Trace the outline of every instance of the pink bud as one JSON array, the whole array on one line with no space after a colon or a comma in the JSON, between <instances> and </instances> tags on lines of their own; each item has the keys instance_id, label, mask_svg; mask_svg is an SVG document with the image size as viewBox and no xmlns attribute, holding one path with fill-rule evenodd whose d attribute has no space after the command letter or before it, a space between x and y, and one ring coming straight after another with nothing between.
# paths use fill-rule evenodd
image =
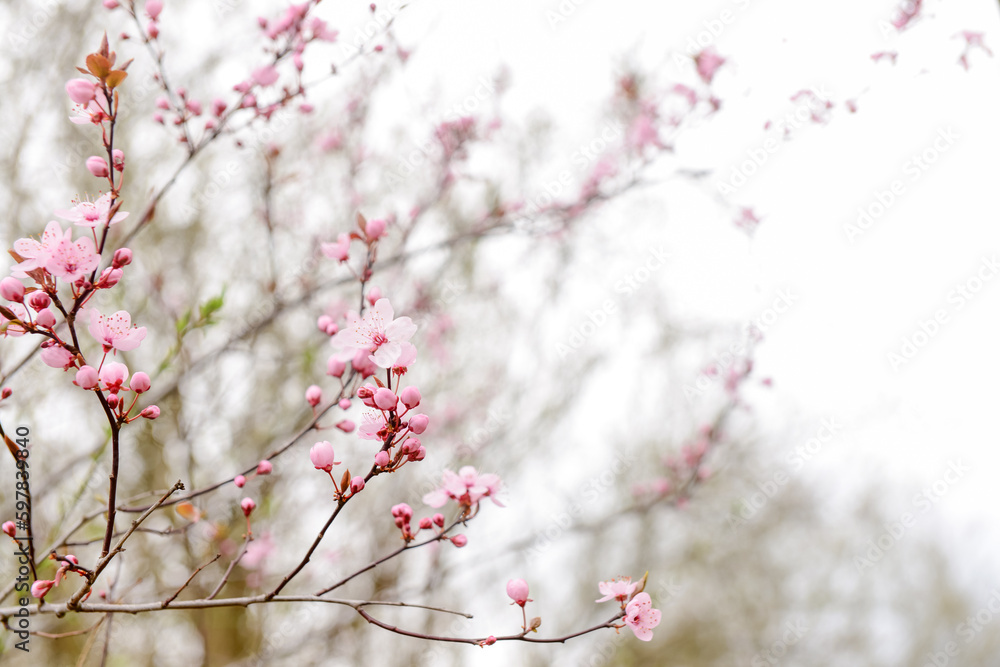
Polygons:
<instances>
[{"instance_id":1,"label":"pink bud","mask_svg":"<svg viewBox=\"0 0 1000 667\"><path fill-rule=\"evenodd\" d=\"M497 638L495 636L491 635L483 642L484 645L489 646L494 644L497 642Z\"/></svg>"},{"instance_id":2,"label":"pink bud","mask_svg":"<svg viewBox=\"0 0 1000 667\"><path fill-rule=\"evenodd\" d=\"M156 39L159 34L159 29L157 23L154 21L150 21L147 25L146 29L148 34L151 39Z\"/></svg>"},{"instance_id":3,"label":"pink bud","mask_svg":"<svg viewBox=\"0 0 1000 667\"><path fill-rule=\"evenodd\" d=\"M350 483L350 487L352 494L355 494L362 490L365 486L365 479L361 476L355 476Z\"/></svg>"},{"instance_id":4,"label":"pink bud","mask_svg":"<svg viewBox=\"0 0 1000 667\"><path fill-rule=\"evenodd\" d=\"M377 453L375 457L375 464L379 467L385 467L389 465L390 459L388 452L382 450Z\"/></svg>"},{"instance_id":5,"label":"pink bud","mask_svg":"<svg viewBox=\"0 0 1000 667\"><path fill-rule=\"evenodd\" d=\"M243 488L246 482L246 478L242 475L237 475L234 479L234 483L237 488Z\"/></svg>"},{"instance_id":6,"label":"pink bud","mask_svg":"<svg viewBox=\"0 0 1000 667\"><path fill-rule=\"evenodd\" d=\"M91 156L86 161L86 168L96 177L107 177L109 173L107 161L103 158L98 156Z\"/></svg>"},{"instance_id":7,"label":"pink bud","mask_svg":"<svg viewBox=\"0 0 1000 667\"><path fill-rule=\"evenodd\" d=\"M425 530L431 528L433 524L429 517L425 517L420 520L419 525L420 528Z\"/></svg>"},{"instance_id":8,"label":"pink bud","mask_svg":"<svg viewBox=\"0 0 1000 667\"><path fill-rule=\"evenodd\" d=\"M132 377L130 384L130 389L137 394L141 394L144 393L150 389L151 383L149 376L143 372L136 372Z\"/></svg>"},{"instance_id":9,"label":"pink bud","mask_svg":"<svg viewBox=\"0 0 1000 667\"><path fill-rule=\"evenodd\" d=\"M357 397L362 400L363 404L369 407L375 407L375 403L373 398L375 393L376 387L370 384L365 384L357 390Z\"/></svg>"},{"instance_id":10,"label":"pink bud","mask_svg":"<svg viewBox=\"0 0 1000 667\"><path fill-rule=\"evenodd\" d=\"M123 270L107 267L102 273L97 282L97 285L102 288L110 288L118 284L123 275Z\"/></svg>"},{"instance_id":11,"label":"pink bud","mask_svg":"<svg viewBox=\"0 0 1000 667\"><path fill-rule=\"evenodd\" d=\"M373 375L379 370L375 363L371 361L369 350L359 350L352 360L351 363L354 369L361 374L364 379Z\"/></svg>"},{"instance_id":12,"label":"pink bud","mask_svg":"<svg viewBox=\"0 0 1000 667\"><path fill-rule=\"evenodd\" d=\"M310 451L310 460L316 469L323 470L327 472L331 471L334 464L336 463L334 459L334 451L331 444L327 441L321 441L314 444Z\"/></svg>"},{"instance_id":13,"label":"pink bud","mask_svg":"<svg viewBox=\"0 0 1000 667\"><path fill-rule=\"evenodd\" d=\"M29 305L37 312L47 308L50 304L51 300L48 294L42 291L36 291L31 293L28 299Z\"/></svg>"},{"instance_id":14,"label":"pink bud","mask_svg":"<svg viewBox=\"0 0 1000 667\"><path fill-rule=\"evenodd\" d=\"M338 359L334 356L332 356L328 359L327 366L327 374L333 377L341 377L345 371L346 367L346 363Z\"/></svg>"},{"instance_id":15,"label":"pink bud","mask_svg":"<svg viewBox=\"0 0 1000 667\"><path fill-rule=\"evenodd\" d=\"M2 524L2 532L6 534L12 538L14 538L16 534L16 528L14 522L10 521L7 521Z\"/></svg>"},{"instance_id":16,"label":"pink bud","mask_svg":"<svg viewBox=\"0 0 1000 667\"><path fill-rule=\"evenodd\" d=\"M346 433L350 433L354 431L356 426L353 421L348 419L344 419L336 424L336 428L337 428Z\"/></svg>"},{"instance_id":17,"label":"pink bud","mask_svg":"<svg viewBox=\"0 0 1000 667\"><path fill-rule=\"evenodd\" d=\"M186 102L185 107L195 116L199 116L203 113L203 108L201 102L197 100L191 99Z\"/></svg>"},{"instance_id":18,"label":"pink bud","mask_svg":"<svg viewBox=\"0 0 1000 667\"><path fill-rule=\"evenodd\" d=\"M343 410L349 409L351 405L351 401L347 398L343 398L338 402L338 406Z\"/></svg>"},{"instance_id":19,"label":"pink bud","mask_svg":"<svg viewBox=\"0 0 1000 667\"><path fill-rule=\"evenodd\" d=\"M407 503L401 503L392 507L391 510L392 516L402 519L404 522L408 523L412 517L413 514L412 509Z\"/></svg>"},{"instance_id":20,"label":"pink bud","mask_svg":"<svg viewBox=\"0 0 1000 667\"><path fill-rule=\"evenodd\" d=\"M330 325L334 323L333 319L327 315L321 315L317 320L317 328L321 331L325 333Z\"/></svg>"},{"instance_id":21,"label":"pink bud","mask_svg":"<svg viewBox=\"0 0 1000 667\"><path fill-rule=\"evenodd\" d=\"M113 394L118 392L128 379L129 373L127 366L124 364L116 362L111 362L103 365L100 372L100 379L105 384L105 388Z\"/></svg>"},{"instance_id":22,"label":"pink bud","mask_svg":"<svg viewBox=\"0 0 1000 667\"><path fill-rule=\"evenodd\" d=\"M467 537L463 533L450 538L454 546L461 548L467 545L468 541Z\"/></svg>"},{"instance_id":23,"label":"pink bud","mask_svg":"<svg viewBox=\"0 0 1000 667\"><path fill-rule=\"evenodd\" d=\"M152 115L153 121L159 124L163 124L164 120L163 115L157 112Z\"/></svg>"},{"instance_id":24,"label":"pink bud","mask_svg":"<svg viewBox=\"0 0 1000 667\"><path fill-rule=\"evenodd\" d=\"M382 410L395 410L397 403L397 397L390 389L382 387L376 390L373 397L374 402L377 407Z\"/></svg>"},{"instance_id":25,"label":"pink bud","mask_svg":"<svg viewBox=\"0 0 1000 667\"><path fill-rule=\"evenodd\" d=\"M19 303L23 302L25 290L24 286L21 281L13 277L9 276L0 281L0 296L6 300Z\"/></svg>"},{"instance_id":26,"label":"pink bud","mask_svg":"<svg viewBox=\"0 0 1000 667\"><path fill-rule=\"evenodd\" d=\"M212 101L211 106L212 113L217 117L221 116L225 110L227 105L224 101L219 98L217 98Z\"/></svg>"},{"instance_id":27,"label":"pink bud","mask_svg":"<svg viewBox=\"0 0 1000 667\"><path fill-rule=\"evenodd\" d=\"M443 514L439 513L435 513L432 518L433 523L439 527L443 527L445 522L445 518Z\"/></svg>"},{"instance_id":28,"label":"pink bud","mask_svg":"<svg viewBox=\"0 0 1000 667\"><path fill-rule=\"evenodd\" d=\"M145 7L146 12L150 19L156 20L161 12L163 7L163 4L161 0L147 0Z\"/></svg>"},{"instance_id":29,"label":"pink bud","mask_svg":"<svg viewBox=\"0 0 1000 667\"><path fill-rule=\"evenodd\" d=\"M322 391L320 387L316 385L312 385L305 391L305 397L307 402L310 406L315 407L322 401Z\"/></svg>"},{"instance_id":30,"label":"pink bud","mask_svg":"<svg viewBox=\"0 0 1000 667\"><path fill-rule=\"evenodd\" d=\"M98 371L94 368L88 365L85 365L78 370L76 374L74 383L86 390L90 390L96 387L98 383Z\"/></svg>"},{"instance_id":31,"label":"pink bud","mask_svg":"<svg viewBox=\"0 0 1000 667\"><path fill-rule=\"evenodd\" d=\"M170 103L167 97L163 96L160 96L156 99L155 104L156 108L163 110L169 110L171 107Z\"/></svg>"},{"instance_id":32,"label":"pink bud","mask_svg":"<svg viewBox=\"0 0 1000 667\"><path fill-rule=\"evenodd\" d=\"M263 460L258 463L256 471L257 475L267 475L271 473L273 469L272 464L267 460Z\"/></svg>"},{"instance_id":33,"label":"pink bud","mask_svg":"<svg viewBox=\"0 0 1000 667\"><path fill-rule=\"evenodd\" d=\"M293 56L293 62L296 69L300 72L304 69L304 63L300 53L295 53Z\"/></svg>"},{"instance_id":34,"label":"pink bud","mask_svg":"<svg viewBox=\"0 0 1000 667\"><path fill-rule=\"evenodd\" d=\"M429 423L429 418L424 414L418 414L411 417L408 421L408 426L411 433L418 435L424 433Z\"/></svg>"},{"instance_id":35,"label":"pink bud","mask_svg":"<svg viewBox=\"0 0 1000 667\"><path fill-rule=\"evenodd\" d=\"M44 309L39 312L36 318L36 324L41 327L50 329L56 325L56 318L51 309Z\"/></svg>"},{"instance_id":36,"label":"pink bud","mask_svg":"<svg viewBox=\"0 0 1000 667\"><path fill-rule=\"evenodd\" d=\"M132 251L127 248L121 248L115 251L112 264L113 268L121 268L128 265L132 262Z\"/></svg>"},{"instance_id":37,"label":"pink bud","mask_svg":"<svg viewBox=\"0 0 1000 667\"><path fill-rule=\"evenodd\" d=\"M114 169L120 172L123 171L125 165L124 154L122 150L118 149L114 149L112 152L113 162Z\"/></svg>"},{"instance_id":38,"label":"pink bud","mask_svg":"<svg viewBox=\"0 0 1000 667\"><path fill-rule=\"evenodd\" d=\"M240 504L244 515L248 517L253 512L256 507L256 504L251 498L247 497L242 500Z\"/></svg>"},{"instance_id":39,"label":"pink bud","mask_svg":"<svg viewBox=\"0 0 1000 667\"><path fill-rule=\"evenodd\" d=\"M151 405L144 409L139 415L145 418L152 420L157 418L160 414L160 409L155 405Z\"/></svg>"},{"instance_id":40,"label":"pink bud","mask_svg":"<svg viewBox=\"0 0 1000 667\"><path fill-rule=\"evenodd\" d=\"M386 227L385 221L380 219L376 219L368 222L365 231L366 235L370 241L376 240L384 234Z\"/></svg>"},{"instance_id":41,"label":"pink bud","mask_svg":"<svg viewBox=\"0 0 1000 667\"><path fill-rule=\"evenodd\" d=\"M96 91L94 83L88 80L77 78L67 82L66 87L66 91L72 101L77 104L87 106L89 102L95 99Z\"/></svg>"},{"instance_id":42,"label":"pink bud","mask_svg":"<svg viewBox=\"0 0 1000 667\"><path fill-rule=\"evenodd\" d=\"M270 86L278 80L279 74L276 68L272 66L263 66L252 71L251 76L255 83L262 86Z\"/></svg>"},{"instance_id":43,"label":"pink bud","mask_svg":"<svg viewBox=\"0 0 1000 667\"><path fill-rule=\"evenodd\" d=\"M426 456L426 449L421 445L409 456L409 460L414 461L422 461Z\"/></svg>"},{"instance_id":44,"label":"pink bud","mask_svg":"<svg viewBox=\"0 0 1000 667\"><path fill-rule=\"evenodd\" d=\"M421 400L421 396L419 390L415 387L409 386L404 388L400 394L400 398L403 403L408 409L412 409L418 406Z\"/></svg>"},{"instance_id":45,"label":"pink bud","mask_svg":"<svg viewBox=\"0 0 1000 667\"><path fill-rule=\"evenodd\" d=\"M4 387L0 393L0 400L8 399L13 393L11 387Z\"/></svg>"},{"instance_id":46,"label":"pink bud","mask_svg":"<svg viewBox=\"0 0 1000 667\"><path fill-rule=\"evenodd\" d=\"M372 287L367 296L367 300L371 306L374 306L377 301L382 297L382 293L379 287Z\"/></svg>"},{"instance_id":47,"label":"pink bud","mask_svg":"<svg viewBox=\"0 0 1000 667\"><path fill-rule=\"evenodd\" d=\"M523 607L528 600L529 591L528 584L522 579L512 579L507 583L506 590L509 597L517 604Z\"/></svg>"},{"instance_id":48,"label":"pink bud","mask_svg":"<svg viewBox=\"0 0 1000 667\"><path fill-rule=\"evenodd\" d=\"M45 596L55 584L55 581L51 580L37 580L31 585L30 592L33 597L40 599L45 597Z\"/></svg>"},{"instance_id":49,"label":"pink bud","mask_svg":"<svg viewBox=\"0 0 1000 667\"><path fill-rule=\"evenodd\" d=\"M112 10L118 7L119 3L115 0L103 0L103 6L108 9Z\"/></svg>"}]
</instances>

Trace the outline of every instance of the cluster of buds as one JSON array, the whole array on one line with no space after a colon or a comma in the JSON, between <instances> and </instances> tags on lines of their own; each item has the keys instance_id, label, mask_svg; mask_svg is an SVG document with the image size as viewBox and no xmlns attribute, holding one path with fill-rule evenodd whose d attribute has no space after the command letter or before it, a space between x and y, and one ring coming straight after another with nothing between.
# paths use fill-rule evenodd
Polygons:
<instances>
[{"instance_id":1,"label":"cluster of buds","mask_svg":"<svg viewBox=\"0 0 1000 667\"><path fill-rule=\"evenodd\" d=\"M422 530L436 530L437 536L444 537L445 517L440 513L436 513L431 517L425 517L419 520L417 529L413 530L411 523L413 516L413 509L407 503L401 503L392 507L391 511L396 527L400 529L402 538L407 543L415 539L416 535ZM455 546L460 548L465 546L468 541L465 535L460 534L446 538Z\"/></svg>"},{"instance_id":2,"label":"cluster of buds","mask_svg":"<svg viewBox=\"0 0 1000 667\"><path fill-rule=\"evenodd\" d=\"M252 474L252 477L263 476L270 475L273 470L273 465L266 459L259 462L255 470ZM234 483L237 488L243 488L247 482L247 478L241 474L234 477Z\"/></svg>"},{"instance_id":3,"label":"cluster of buds","mask_svg":"<svg viewBox=\"0 0 1000 667\"><path fill-rule=\"evenodd\" d=\"M396 393L375 378L377 385L366 384L358 389L357 395L364 405L378 411L366 413L359 429L359 436L364 439L378 440L384 444L375 457L375 463L381 472L393 472L408 462L424 460L427 451L416 436L423 434L430 422L426 414L419 413L411 414L420 404L421 396L417 387L409 386Z\"/></svg>"},{"instance_id":4,"label":"cluster of buds","mask_svg":"<svg viewBox=\"0 0 1000 667\"><path fill-rule=\"evenodd\" d=\"M156 405L147 406L136 415L129 416L140 395L150 390L151 384L149 376L143 372L135 372L129 380L129 370L125 364L117 362L106 362L99 370L87 365L82 366L76 373L74 384L85 390L101 392L110 408L115 414L120 423L129 423L139 418L156 419L161 412ZM135 394L127 407L128 399L121 395L128 392Z\"/></svg>"},{"instance_id":5,"label":"cluster of buds","mask_svg":"<svg viewBox=\"0 0 1000 667\"><path fill-rule=\"evenodd\" d=\"M50 592L52 588L57 587L66 576L68 572L74 572L86 579L90 573L79 566L79 562L76 556L69 554L62 556L52 553L49 557L60 562L60 564L53 580L36 580L29 589L32 596L38 599L42 599Z\"/></svg>"}]
</instances>

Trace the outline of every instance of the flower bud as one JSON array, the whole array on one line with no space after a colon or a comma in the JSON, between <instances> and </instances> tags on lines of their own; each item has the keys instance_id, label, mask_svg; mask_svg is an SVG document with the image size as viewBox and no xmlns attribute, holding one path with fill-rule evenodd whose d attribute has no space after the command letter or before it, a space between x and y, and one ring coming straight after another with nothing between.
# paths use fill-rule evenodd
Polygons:
<instances>
[{"instance_id":1,"label":"flower bud","mask_svg":"<svg viewBox=\"0 0 1000 667\"><path fill-rule=\"evenodd\" d=\"M36 580L32 585L30 589L31 596L42 600L55 584L54 580Z\"/></svg>"},{"instance_id":2,"label":"flower bud","mask_svg":"<svg viewBox=\"0 0 1000 667\"><path fill-rule=\"evenodd\" d=\"M374 306L377 301L382 297L382 293L379 287L375 286L376 287L372 287L367 296L367 300L371 306Z\"/></svg>"},{"instance_id":3,"label":"flower bud","mask_svg":"<svg viewBox=\"0 0 1000 667\"><path fill-rule=\"evenodd\" d=\"M107 267L102 273L97 282L97 286L105 289L113 287L119 282L123 274L122 270L111 267Z\"/></svg>"},{"instance_id":4,"label":"flower bud","mask_svg":"<svg viewBox=\"0 0 1000 667\"><path fill-rule=\"evenodd\" d=\"M114 149L112 152L113 162L113 166L116 171L123 172L125 164L124 157L124 152L119 149Z\"/></svg>"},{"instance_id":5,"label":"flower bud","mask_svg":"<svg viewBox=\"0 0 1000 667\"><path fill-rule=\"evenodd\" d=\"M127 248L120 248L115 251L112 264L113 268L121 268L131 263L133 258L132 251Z\"/></svg>"},{"instance_id":6,"label":"flower bud","mask_svg":"<svg viewBox=\"0 0 1000 667\"><path fill-rule=\"evenodd\" d=\"M147 0L145 7L146 12L150 19L156 20L163 8L163 4L162 0Z\"/></svg>"},{"instance_id":7,"label":"flower bud","mask_svg":"<svg viewBox=\"0 0 1000 667\"><path fill-rule=\"evenodd\" d=\"M383 236L386 228L386 224L384 220L376 219L367 222L365 233L369 240L369 241L373 241Z\"/></svg>"},{"instance_id":8,"label":"flower bud","mask_svg":"<svg viewBox=\"0 0 1000 667\"><path fill-rule=\"evenodd\" d=\"M343 419L334 426L342 431L346 433L350 433L354 431L355 427L355 423L351 420L347 419Z\"/></svg>"},{"instance_id":9,"label":"flower bud","mask_svg":"<svg viewBox=\"0 0 1000 667\"><path fill-rule=\"evenodd\" d=\"M103 158L98 156L91 156L86 161L86 168L96 177L107 177L109 173L107 161Z\"/></svg>"},{"instance_id":10,"label":"flower bud","mask_svg":"<svg viewBox=\"0 0 1000 667\"><path fill-rule=\"evenodd\" d=\"M408 421L408 426L411 433L418 435L424 433L429 423L429 418L424 414L418 414L411 417Z\"/></svg>"},{"instance_id":11,"label":"flower bud","mask_svg":"<svg viewBox=\"0 0 1000 667\"><path fill-rule=\"evenodd\" d=\"M37 312L38 312L50 306L51 300L48 294L42 291L35 291L30 294L27 300L30 306Z\"/></svg>"},{"instance_id":12,"label":"flower bud","mask_svg":"<svg viewBox=\"0 0 1000 667\"><path fill-rule=\"evenodd\" d=\"M143 372L137 372L133 374L130 384L130 389L137 394L142 394L149 390L151 386L151 382L149 376Z\"/></svg>"},{"instance_id":13,"label":"flower bud","mask_svg":"<svg viewBox=\"0 0 1000 667\"><path fill-rule=\"evenodd\" d=\"M334 464L336 463L334 459L334 451L331 444L327 441L321 441L314 444L310 451L310 460L316 469L323 470L327 472L331 471Z\"/></svg>"},{"instance_id":14,"label":"flower bud","mask_svg":"<svg viewBox=\"0 0 1000 667\"><path fill-rule=\"evenodd\" d=\"M25 290L24 286L21 281L13 277L9 276L0 281L0 296L6 300L19 303L23 302Z\"/></svg>"},{"instance_id":15,"label":"flower bud","mask_svg":"<svg viewBox=\"0 0 1000 667\"><path fill-rule=\"evenodd\" d=\"M445 518L443 514L439 513L435 513L432 518L432 522L439 527L443 527L445 522Z\"/></svg>"},{"instance_id":16,"label":"flower bud","mask_svg":"<svg viewBox=\"0 0 1000 667\"><path fill-rule=\"evenodd\" d=\"M305 397L308 404L312 407L316 407L322 400L322 389L316 385L312 385L305 391Z\"/></svg>"},{"instance_id":17,"label":"flower bud","mask_svg":"<svg viewBox=\"0 0 1000 667\"><path fill-rule=\"evenodd\" d=\"M78 370L75 377L74 383L82 388L86 390L90 390L96 387L98 383L98 371L94 368L88 365L85 365Z\"/></svg>"},{"instance_id":18,"label":"flower bud","mask_svg":"<svg viewBox=\"0 0 1000 667\"><path fill-rule=\"evenodd\" d=\"M330 325L334 323L333 319L327 315L321 315L317 320L317 328L321 331L325 333Z\"/></svg>"},{"instance_id":19,"label":"flower bud","mask_svg":"<svg viewBox=\"0 0 1000 667\"><path fill-rule=\"evenodd\" d=\"M75 103L84 106L88 106L89 102L95 99L96 91L95 84L88 80L77 78L69 80L65 87L70 99Z\"/></svg>"},{"instance_id":20,"label":"flower bud","mask_svg":"<svg viewBox=\"0 0 1000 667\"><path fill-rule=\"evenodd\" d=\"M0 400L8 399L13 393L11 387L4 387L0 393Z\"/></svg>"},{"instance_id":21,"label":"flower bud","mask_svg":"<svg viewBox=\"0 0 1000 667\"><path fill-rule=\"evenodd\" d=\"M225 110L227 105L224 101L219 98L217 98L212 101L211 106L212 113L217 117L221 116Z\"/></svg>"},{"instance_id":22,"label":"flower bud","mask_svg":"<svg viewBox=\"0 0 1000 667\"><path fill-rule=\"evenodd\" d=\"M468 541L467 537L463 533L450 538L453 545L459 548L461 548L467 545Z\"/></svg>"},{"instance_id":23,"label":"flower bud","mask_svg":"<svg viewBox=\"0 0 1000 667\"><path fill-rule=\"evenodd\" d=\"M160 415L160 409L155 405L151 405L144 409L139 415L143 417L150 420L155 419Z\"/></svg>"},{"instance_id":24,"label":"flower bud","mask_svg":"<svg viewBox=\"0 0 1000 667\"><path fill-rule=\"evenodd\" d=\"M421 529L430 529L433 524L429 517L425 517L420 519L419 526Z\"/></svg>"},{"instance_id":25,"label":"flower bud","mask_svg":"<svg viewBox=\"0 0 1000 667\"><path fill-rule=\"evenodd\" d=\"M511 579L507 584L506 589L507 595L517 604L523 607L528 600L529 590L528 584L522 579Z\"/></svg>"},{"instance_id":26,"label":"flower bud","mask_svg":"<svg viewBox=\"0 0 1000 667\"><path fill-rule=\"evenodd\" d=\"M14 538L16 534L16 528L14 522L10 521L7 521L2 524L2 532L8 535L9 537Z\"/></svg>"},{"instance_id":27,"label":"flower bud","mask_svg":"<svg viewBox=\"0 0 1000 667\"><path fill-rule=\"evenodd\" d=\"M121 399L117 393L112 393L107 396L107 402L109 406L112 410L116 409Z\"/></svg>"},{"instance_id":28,"label":"flower bud","mask_svg":"<svg viewBox=\"0 0 1000 667\"><path fill-rule=\"evenodd\" d=\"M234 479L234 483L237 488L243 488L246 482L246 478L242 475L237 475Z\"/></svg>"},{"instance_id":29,"label":"flower bud","mask_svg":"<svg viewBox=\"0 0 1000 667\"><path fill-rule=\"evenodd\" d=\"M348 410L351 405L351 401L347 398L343 398L338 402L338 406L343 410Z\"/></svg>"},{"instance_id":30,"label":"flower bud","mask_svg":"<svg viewBox=\"0 0 1000 667\"><path fill-rule=\"evenodd\" d=\"M248 517L253 512L256 507L256 504L253 499L247 497L242 500L240 504L244 515Z\"/></svg>"},{"instance_id":31,"label":"flower bud","mask_svg":"<svg viewBox=\"0 0 1000 667\"><path fill-rule=\"evenodd\" d=\"M365 486L365 479L361 476L355 476L350 483L350 487L352 494L355 494L362 490Z\"/></svg>"},{"instance_id":32,"label":"flower bud","mask_svg":"<svg viewBox=\"0 0 1000 667\"><path fill-rule=\"evenodd\" d=\"M383 387L377 389L373 396L374 403L380 410L394 410L397 405L397 396L389 389Z\"/></svg>"},{"instance_id":33,"label":"flower bud","mask_svg":"<svg viewBox=\"0 0 1000 667\"><path fill-rule=\"evenodd\" d=\"M273 469L272 464L267 460L263 460L258 463L256 471L256 475L267 475L271 473Z\"/></svg>"},{"instance_id":34,"label":"flower bud","mask_svg":"<svg viewBox=\"0 0 1000 667\"><path fill-rule=\"evenodd\" d=\"M405 406L409 409L412 409L418 406L421 400L421 396L419 390L415 387L409 386L404 388L400 394L400 398Z\"/></svg>"},{"instance_id":35,"label":"flower bud","mask_svg":"<svg viewBox=\"0 0 1000 667\"><path fill-rule=\"evenodd\" d=\"M43 328L51 328L55 326L56 322L56 318L51 309L44 309L39 312L36 318L36 324Z\"/></svg>"},{"instance_id":36,"label":"flower bud","mask_svg":"<svg viewBox=\"0 0 1000 667\"><path fill-rule=\"evenodd\" d=\"M347 364L334 356L332 356L328 359L327 366L327 374L331 376L340 378L344 374Z\"/></svg>"},{"instance_id":37,"label":"flower bud","mask_svg":"<svg viewBox=\"0 0 1000 667\"><path fill-rule=\"evenodd\" d=\"M155 21L151 21L146 25L146 30L148 34L151 39L156 39L159 34L159 29L157 24Z\"/></svg>"},{"instance_id":38,"label":"flower bud","mask_svg":"<svg viewBox=\"0 0 1000 667\"><path fill-rule=\"evenodd\" d=\"M357 397L362 400L363 404L369 407L375 407L374 396L376 389L373 385L365 384L357 389Z\"/></svg>"},{"instance_id":39,"label":"flower bud","mask_svg":"<svg viewBox=\"0 0 1000 667\"><path fill-rule=\"evenodd\" d=\"M375 457L375 464L379 467L385 467L389 465L390 459L388 452L382 450L377 453Z\"/></svg>"}]
</instances>

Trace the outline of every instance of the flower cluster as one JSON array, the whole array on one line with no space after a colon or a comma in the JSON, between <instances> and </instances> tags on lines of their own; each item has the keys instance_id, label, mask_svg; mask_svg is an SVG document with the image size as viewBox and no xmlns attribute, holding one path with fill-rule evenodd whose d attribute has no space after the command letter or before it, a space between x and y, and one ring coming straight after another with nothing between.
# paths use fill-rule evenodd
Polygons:
<instances>
[{"instance_id":1,"label":"flower cluster","mask_svg":"<svg viewBox=\"0 0 1000 667\"><path fill-rule=\"evenodd\" d=\"M496 474L478 474L473 466L466 466L461 468L457 474L449 469L444 471L441 487L428 493L423 497L423 501L431 507L438 508L446 504L449 499L453 500L461 506L465 514L472 513L478 506L479 501L485 497L489 497L496 506L504 507L497 497L503 484Z\"/></svg>"},{"instance_id":2,"label":"flower cluster","mask_svg":"<svg viewBox=\"0 0 1000 667\"><path fill-rule=\"evenodd\" d=\"M425 517L419 520L417 529L413 530L411 523L413 516L413 509L407 503L401 503L392 507L391 511L396 527L400 529L404 542L408 543L414 539L421 530L430 530L436 528L437 536L444 537L445 516L437 512L431 517ZM456 547L464 547L467 543L467 536L459 534L448 538Z\"/></svg>"}]
</instances>

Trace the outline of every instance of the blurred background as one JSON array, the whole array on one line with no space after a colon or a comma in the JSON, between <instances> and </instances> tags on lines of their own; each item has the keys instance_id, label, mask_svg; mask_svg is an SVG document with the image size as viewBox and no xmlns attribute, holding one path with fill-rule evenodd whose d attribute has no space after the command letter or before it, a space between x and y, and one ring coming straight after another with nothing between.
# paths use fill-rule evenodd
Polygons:
<instances>
[{"instance_id":1,"label":"blurred background","mask_svg":"<svg viewBox=\"0 0 1000 667\"><path fill-rule=\"evenodd\" d=\"M508 578L527 579L542 637L562 635L606 620L614 610L595 603L598 581L650 572L646 590L664 616L650 644L605 630L553 647L502 644L483 649L423 642L380 631L346 608L284 605L119 616L90 632L57 640L34 636L26 657L0 634L0 663L15 665L772 665L991 665L1000 651L997 454L991 407L996 397L1000 230L996 225L998 17L996 2L844 2L817 6L778 0L679 3L509 0L503 3L418 0L370 8L362 2L322 2L315 12L341 35L306 52L307 112L298 103L217 140L188 163L175 126L156 124L156 50L172 84L207 106L267 60L257 17L277 17L287 6L279 2L166 0L152 53L140 41L130 17L94 2L0 3L4 124L0 128L0 236L5 244L41 231L54 212L95 187L82 162L101 148L94 128L72 124L63 86L106 31L120 58L132 58L117 143L128 159L119 243L176 171L184 167L156 204L153 222L128 243L137 257L121 284L95 304L105 313L124 307L150 333L127 365L150 372L161 418L129 429L123 447L123 499L182 480L194 489L232 476L283 444L307 423L306 386L339 387L325 372L330 346L314 321L357 306L359 285L317 247L351 228L356 212L390 221L372 283L418 325L418 360L406 378L423 392L428 459L376 479L339 519L291 592L312 592L399 546L389 508L404 501L426 516L421 499L448 469L470 464L505 480L504 509L488 503L466 529L467 547L425 548L360 577L342 590L344 597L411 601L473 613L472 621L410 609L378 609L378 618L415 631L462 636L517 633L522 619L503 593ZM274 461L274 474L200 498L194 525L170 510L153 515L148 527L176 532L140 534L107 575L115 601L161 600L217 552L224 555L184 595L207 596L241 542L240 497L255 496L258 556L237 566L227 596L266 591L297 563L329 513L329 484L307 459L311 442L327 438L354 470L369 464L371 445L331 429L310 436ZM47 544L107 500L107 425L69 378L31 358L31 341L6 339L0 347L0 376L15 392L0 408L3 423L31 427L35 525ZM56 634L87 629L99 618L34 616L32 629ZM63 548L92 562L104 527L91 521ZM439 128L466 115L475 120L451 151ZM693 56L710 48L726 60L712 76L700 76ZM5 521L14 503L6 482L0 493ZM3 558L0 584L13 579L14 560ZM13 461L3 458L0 475L13 480ZM983 33L983 49L962 32Z\"/></svg>"}]
</instances>

